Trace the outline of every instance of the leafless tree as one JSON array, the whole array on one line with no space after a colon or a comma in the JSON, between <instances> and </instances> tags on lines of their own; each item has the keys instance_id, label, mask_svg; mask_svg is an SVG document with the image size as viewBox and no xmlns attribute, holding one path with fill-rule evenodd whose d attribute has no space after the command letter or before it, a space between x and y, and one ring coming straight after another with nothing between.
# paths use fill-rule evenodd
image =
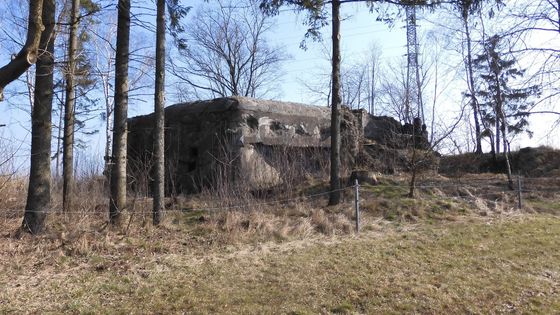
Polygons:
<instances>
[{"instance_id":1,"label":"leafless tree","mask_svg":"<svg viewBox=\"0 0 560 315\"><path fill-rule=\"evenodd\" d=\"M475 127L476 145L476 154L482 154L480 112L480 108L475 91L476 88L475 83L475 79L473 71L473 48L471 32L471 26L473 15L481 10L482 5L484 1L482 0L458 0L453 3L455 8L460 14L461 21L464 31L464 37L466 45L466 49L463 51L464 55L464 59L467 81L468 95L470 98L470 103L472 110Z\"/></svg>"},{"instance_id":2,"label":"leafless tree","mask_svg":"<svg viewBox=\"0 0 560 315\"><path fill-rule=\"evenodd\" d=\"M372 44L370 50L365 53L363 58L359 58L352 60L347 60L343 59L341 62L341 92L342 104L353 109L366 109L371 114L375 114L378 101L381 69L380 54L381 49L377 45ZM299 80L306 90L316 97L315 103L325 104L329 104L332 90L330 69L322 69L320 68L310 76L312 79L307 78ZM325 60L332 61L331 57L330 50L323 45L322 54Z\"/></svg>"},{"instance_id":3,"label":"leafless tree","mask_svg":"<svg viewBox=\"0 0 560 315\"><path fill-rule=\"evenodd\" d=\"M407 81L406 70L406 65L403 58L401 60L389 62L386 66L387 70L380 85L379 92L379 112L396 118L400 121L409 123L406 119L407 115L405 106L406 100Z\"/></svg>"},{"instance_id":4,"label":"leafless tree","mask_svg":"<svg viewBox=\"0 0 560 315\"><path fill-rule=\"evenodd\" d=\"M201 7L187 26L188 32L185 32L186 47L179 46L179 57L172 59L172 73L190 89L194 97L220 97L234 95L254 97L263 97L275 89L272 83L279 79L281 62L287 58L282 48L270 45L264 36L271 31L273 24L271 18L264 14L251 2L226 2L218 0L216 8Z\"/></svg>"},{"instance_id":5,"label":"leafless tree","mask_svg":"<svg viewBox=\"0 0 560 315\"><path fill-rule=\"evenodd\" d=\"M103 174L109 175L112 139L114 103L114 87L112 83L114 79L115 68L114 67L116 50L111 39L116 36L116 24L115 19L111 20L112 17L107 17L104 24L97 28L92 29L93 36L92 39L93 48L95 52L95 58L93 64L93 73L98 78L102 91L104 110L101 114L101 119L103 120L105 129L105 137L104 158L105 162Z\"/></svg>"},{"instance_id":6,"label":"leafless tree","mask_svg":"<svg viewBox=\"0 0 560 315\"><path fill-rule=\"evenodd\" d=\"M115 66L116 50L115 41L117 30L116 12L113 10L104 10L98 14L100 19L105 22L91 25L89 31L91 35L90 44L92 59L91 63L92 67L92 74L98 82L98 86L101 90L102 100L102 110L100 118L104 126L105 139L104 152L104 156L105 164L103 173L109 177L111 161L114 103L114 96L115 88L114 84L115 74ZM147 96L148 88L153 87L153 80L150 72L154 67L153 48L145 44L146 41L144 37L133 36L131 39L130 47L132 47L129 71L129 97L133 100L142 101Z\"/></svg>"},{"instance_id":7,"label":"leafless tree","mask_svg":"<svg viewBox=\"0 0 560 315\"><path fill-rule=\"evenodd\" d=\"M503 32L502 36L509 38L512 44L510 49L511 53L516 55L521 60L526 60L534 70L527 76L527 85L538 84L542 87L542 96L526 113L530 115L536 114L557 116L560 111L558 100L560 94L560 2L556 0L547 0L527 1L515 0L508 4L509 10L504 14L512 20L508 24L508 28ZM555 124L560 124L560 117Z\"/></svg>"}]
</instances>

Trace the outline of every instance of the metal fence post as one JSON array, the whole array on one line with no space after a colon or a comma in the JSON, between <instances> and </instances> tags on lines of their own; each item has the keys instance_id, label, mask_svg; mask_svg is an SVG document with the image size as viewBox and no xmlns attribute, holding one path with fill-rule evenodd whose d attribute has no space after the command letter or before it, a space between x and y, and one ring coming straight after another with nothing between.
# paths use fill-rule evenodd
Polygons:
<instances>
[{"instance_id":1,"label":"metal fence post","mask_svg":"<svg viewBox=\"0 0 560 315\"><path fill-rule=\"evenodd\" d=\"M523 205L522 204L522 188L521 181L521 177L518 173L517 179L518 197L518 209L522 209Z\"/></svg>"},{"instance_id":2,"label":"metal fence post","mask_svg":"<svg viewBox=\"0 0 560 315\"><path fill-rule=\"evenodd\" d=\"M359 186L358 179L355 179L355 207L356 227L356 233L359 233L360 229L360 214L359 195Z\"/></svg>"}]
</instances>

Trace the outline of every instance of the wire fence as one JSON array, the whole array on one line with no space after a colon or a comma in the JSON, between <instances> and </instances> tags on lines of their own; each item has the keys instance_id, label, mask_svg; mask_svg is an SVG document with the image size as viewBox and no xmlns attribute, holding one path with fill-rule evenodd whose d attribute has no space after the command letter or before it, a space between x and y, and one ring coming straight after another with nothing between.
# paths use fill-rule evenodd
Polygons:
<instances>
[{"instance_id":1,"label":"wire fence","mask_svg":"<svg viewBox=\"0 0 560 315\"><path fill-rule=\"evenodd\" d=\"M187 210L183 209L161 209L160 211L165 213L176 212L194 211L209 212L223 210L234 210L261 206L281 204L288 204L291 202L299 202L328 195L334 192L350 190L355 188L354 184L353 186L347 186L339 189L326 191L318 193L303 195L297 197L258 202L248 202L231 205L225 205L206 207L191 207ZM105 214L109 211L105 209L93 209L81 211L62 211L62 209L56 208L52 208L47 210L40 210L28 209L24 210L20 209L0 209L0 213L22 213L26 212L33 213L45 213L76 214L92 214L101 213Z\"/></svg>"},{"instance_id":2,"label":"wire fence","mask_svg":"<svg viewBox=\"0 0 560 315\"><path fill-rule=\"evenodd\" d=\"M486 199L490 201L498 201L506 199L510 202L516 201L517 207L522 209L524 195L539 194L560 194L560 180L556 178L525 178L518 176L511 184L505 179L470 179L434 181L418 181L414 186L415 191L423 193L422 198L461 200L471 202L477 199ZM356 230L359 231L360 201L365 198L384 198L389 192L393 192L392 198L407 198L411 188L409 183L398 182L378 183L369 187L362 187L357 181L352 185L346 186L339 189L325 191L288 198L260 201L254 198L233 204L225 200L217 200L213 205L198 207L161 209L162 213L177 213L190 211L205 212L209 213L213 212L249 209L260 207L276 205L289 205L295 202L308 201L326 196L334 192L354 191L354 199ZM12 217L22 215L26 212L31 214L44 213L66 215L109 215L107 207L98 207L94 209L84 209L80 211L63 212L61 208L52 208L45 210L0 209L0 215ZM133 199L132 203L126 211L132 214L139 213L145 215L151 214L151 208L144 207L140 209L135 209L137 199ZM546 181L558 182L557 186L551 185ZM394 196L395 191L402 192L401 196ZM440 195L434 190L440 190Z\"/></svg>"}]
</instances>

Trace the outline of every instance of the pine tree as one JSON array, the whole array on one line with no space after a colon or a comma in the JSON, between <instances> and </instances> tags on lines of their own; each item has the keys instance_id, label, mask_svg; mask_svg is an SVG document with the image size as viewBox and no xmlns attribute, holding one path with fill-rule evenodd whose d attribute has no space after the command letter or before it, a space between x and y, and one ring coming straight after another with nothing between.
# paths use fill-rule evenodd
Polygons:
<instances>
[{"instance_id":1,"label":"pine tree","mask_svg":"<svg viewBox=\"0 0 560 315\"><path fill-rule=\"evenodd\" d=\"M502 51L502 37L494 35L484 42L484 53L478 55L472 62L482 81L476 92L480 101L482 119L485 120L487 126L495 126L495 131L488 127L482 134L493 138L494 147L492 149L494 156L502 150L506 159L508 176L512 187L511 170L508 157L509 147L508 137L514 136L523 132L533 135L529 129L528 110L532 105L531 99L540 94L540 86L536 85L525 87L518 87L514 86L524 74L525 70L517 68L517 61L514 56L509 55Z\"/></svg>"},{"instance_id":2,"label":"pine tree","mask_svg":"<svg viewBox=\"0 0 560 315\"><path fill-rule=\"evenodd\" d=\"M73 187L74 185L74 174L73 161L74 147L75 103L76 99L75 80L76 60L78 55L77 51L78 47L78 31L80 4L80 0L72 0L70 18L70 29L68 41L68 60L66 72L66 89L64 123L63 152L63 212L69 212L71 207Z\"/></svg>"},{"instance_id":3,"label":"pine tree","mask_svg":"<svg viewBox=\"0 0 560 315\"><path fill-rule=\"evenodd\" d=\"M484 45L484 52L476 57L473 61L476 69L483 83L476 92L480 98L483 118L493 125L499 127L497 132L490 130L486 130L486 134L492 134L496 140L495 148L496 153L501 152L500 148L507 149L503 144L507 142L508 134L515 135L525 132L532 135L529 129L528 115L526 114L533 104L531 99L540 94L540 85L533 85L526 87L514 87L515 81L523 77L525 70L517 68L517 60L512 56L507 56L501 49L502 37L495 35L488 39Z\"/></svg>"},{"instance_id":4,"label":"pine tree","mask_svg":"<svg viewBox=\"0 0 560 315\"><path fill-rule=\"evenodd\" d=\"M40 37L39 51L36 70L35 88L37 92L34 96L34 104L32 114L31 168L30 172L26 206L22 226L23 230L37 235L44 229L44 225L51 202L51 171L50 167L51 133L51 119L53 95L54 44L55 13L56 9L54 0L45 0L40 12L45 28Z\"/></svg>"},{"instance_id":5,"label":"pine tree","mask_svg":"<svg viewBox=\"0 0 560 315\"><path fill-rule=\"evenodd\" d=\"M165 17L166 7L165 0L157 0L156 47L156 58L154 107L155 111L154 120L154 137L153 142L155 163L154 168L153 197L153 224L157 225L161 222L162 212L164 208L164 172L165 144L164 133L165 117L164 108L165 98L164 94L165 90L165 35L166 15Z\"/></svg>"},{"instance_id":6,"label":"pine tree","mask_svg":"<svg viewBox=\"0 0 560 315\"><path fill-rule=\"evenodd\" d=\"M129 84L128 80L129 54L131 12L130 10L131 4L130 0L118 0L118 17L117 38L115 68L115 99L112 161L110 188L109 214L110 222L114 225L119 225L122 211L126 208L126 201L127 147L127 121Z\"/></svg>"}]
</instances>

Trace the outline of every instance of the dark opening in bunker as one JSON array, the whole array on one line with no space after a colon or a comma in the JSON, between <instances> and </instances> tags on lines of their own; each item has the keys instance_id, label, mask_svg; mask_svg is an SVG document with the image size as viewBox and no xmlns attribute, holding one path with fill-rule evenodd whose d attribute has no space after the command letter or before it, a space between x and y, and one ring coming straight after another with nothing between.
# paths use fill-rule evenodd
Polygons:
<instances>
[{"instance_id":1,"label":"dark opening in bunker","mask_svg":"<svg viewBox=\"0 0 560 315\"><path fill-rule=\"evenodd\" d=\"M189 153L189 157L187 163L187 172L192 172L195 170L196 170L198 158L199 151L197 147L190 147L188 151Z\"/></svg>"}]
</instances>

